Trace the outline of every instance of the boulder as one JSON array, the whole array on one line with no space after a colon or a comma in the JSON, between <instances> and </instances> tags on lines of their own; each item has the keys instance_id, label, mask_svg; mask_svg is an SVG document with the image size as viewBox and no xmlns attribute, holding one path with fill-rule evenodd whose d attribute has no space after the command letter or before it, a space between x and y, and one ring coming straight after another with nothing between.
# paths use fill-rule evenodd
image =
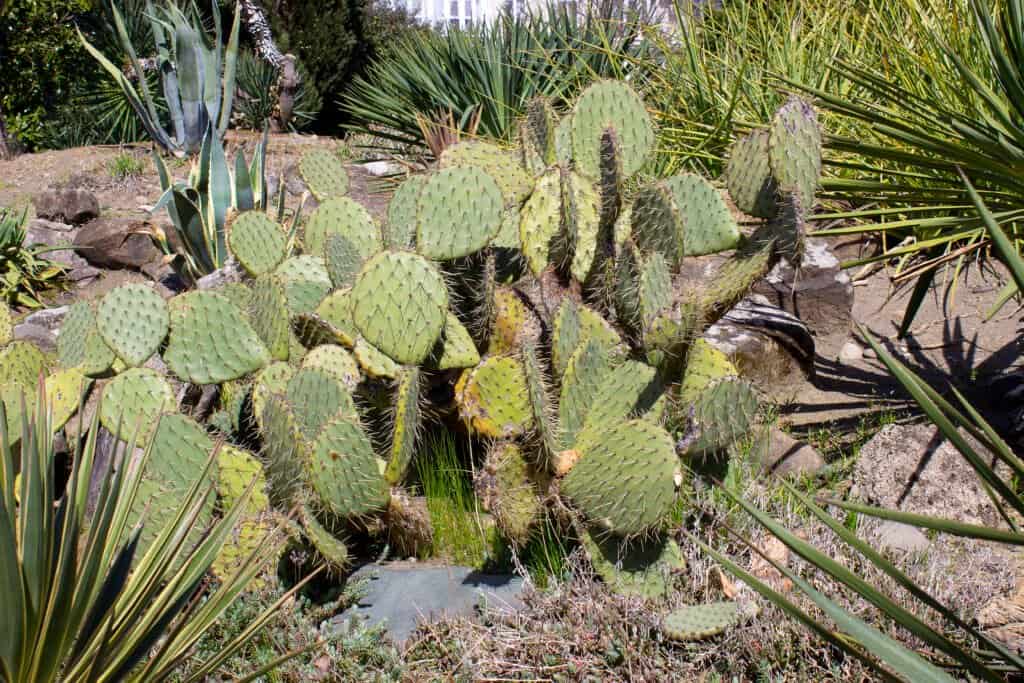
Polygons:
<instances>
[{"instance_id":1,"label":"boulder","mask_svg":"<svg viewBox=\"0 0 1024 683\"><path fill-rule=\"evenodd\" d=\"M49 353L56 352L56 334L51 330L41 326L25 322L22 322L14 327L13 334L14 339L20 341L27 341L33 344L43 351Z\"/></svg>"},{"instance_id":2,"label":"boulder","mask_svg":"<svg viewBox=\"0 0 1024 683\"><path fill-rule=\"evenodd\" d=\"M793 314L806 324L818 340L819 345L830 351L832 345L840 346L848 338L851 327L854 297L853 284L849 276L840 266L839 260L832 252L827 242L819 239L807 239L804 258L799 270L795 269L786 261L780 261L767 276L755 285L754 291L765 296L773 304Z\"/></svg>"},{"instance_id":3,"label":"boulder","mask_svg":"<svg viewBox=\"0 0 1024 683\"><path fill-rule=\"evenodd\" d=\"M825 467L825 459L812 445L794 439L784 432L776 428L771 428L765 438L756 445L752 453L760 462L765 472L777 476L790 476L815 475Z\"/></svg>"},{"instance_id":4,"label":"boulder","mask_svg":"<svg viewBox=\"0 0 1024 683\"><path fill-rule=\"evenodd\" d=\"M43 309L32 313L25 318L23 322L44 328L53 331L58 330L62 324L69 310L69 306L61 306L59 307Z\"/></svg>"},{"instance_id":5,"label":"boulder","mask_svg":"<svg viewBox=\"0 0 1024 683\"><path fill-rule=\"evenodd\" d=\"M971 524L1002 525L1000 517L984 490L976 473L959 451L943 437L935 426L928 424L916 425L886 425L861 448L854 471L851 497L860 499L870 504L902 511L951 519Z\"/></svg>"},{"instance_id":6,"label":"boulder","mask_svg":"<svg viewBox=\"0 0 1024 683\"><path fill-rule=\"evenodd\" d=\"M41 257L66 267L66 278L77 284L99 276L99 271L89 265L87 261L75 252L74 241L79 230L77 226L37 218L32 220L27 227L25 244L43 246L49 249Z\"/></svg>"},{"instance_id":7,"label":"boulder","mask_svg":"<svg viewBox=\"0 0 1024 683\"><path fill-rule=\"evenodd\" d=\"M100 209L98 201L94 194L81 188L51 188L35 196L33 200L36 216L46 220L81 225L100 216Z\"/></svg>"},{"instance_id":8,"label":"boulder","mask_svg":"<svg viewBox=\"0 0 1024 683\"><path fill-rule=\"evenodd\" d=\"M913 526L890 520L883 520L875 531L877 542L881 547L902 552L922 552L929 547L930 541L921 530Z\"/></svg>"},{"instance_id":9,"label":"boulder","mask_svg":"<svg viewBox=\"0 0 1024 683\"><path fill-rule=\"evenodd\" d=\"M80 228L74 240L74 245L77 252L92 265L103 268L114 269L130 268L139 269L145 265L162 259L163 253L154 243L148 233L152 226L148 221L129 218L105 218L93 220Z\"/></svg>"}]
</instances>

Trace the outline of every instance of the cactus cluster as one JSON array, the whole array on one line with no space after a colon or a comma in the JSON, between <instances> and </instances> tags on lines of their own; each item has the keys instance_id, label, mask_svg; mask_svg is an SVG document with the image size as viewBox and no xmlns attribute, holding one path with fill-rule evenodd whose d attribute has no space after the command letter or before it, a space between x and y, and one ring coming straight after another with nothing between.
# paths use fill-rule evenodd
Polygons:
<instances>
[{"instance_id":1,"label":"cactus cluster","mask_svg":"<svg viewBox=\"0 0 1024 683\"><path fill-rule=\"evenodd\" d=\"M319 204L301 224L286 229L256 207L227 216L226 246L245 271L243 281L179 295L167 301L138 284L115 288L96 303L75 303L63 325L55 364L16 341L0 349L0 389L28 387L54 364L58 383L99 384L102 425L141 442L156 435L149 473L156 499L180 494L181 472L199 467L212 444L194 418L180 414L181 385L219 385L219 400L206 425L229 440L211 477L225 501L254 479L259 490L231 552L236 558L278 514L299 510L297 532L331 565L346 563L346 537L387 532L393 548L414 549L430 543L430 518L406 488L419 437L428 418L469 433L487 445L473 484L508 542L521 546L544 516L577 531L600 574L615 588L644 595L662 595L683 558L665 531L687 482L689 460L724 450L749 430L758 408L758 396L723 355L700 340L701 333L727 312L778 259L799 254L805 211L811 206L820 162L820 135L813 109L797 99L785 104L770 127L736 143L727 184L737 205L763 220L745 235L717 189L701 176L685 174L642 185L637 177L653 147L655 132L640 96L622 83L601 81L588 88L560 121L547 101L531 102L515 150L477 141L454 145L441 156L437 169L399 185L382 224L343 193L349 182L337 159L317 151L298 166ZM731 250L716 276L697 279L686 266L693 257Z\"/></svg>"}]
</instances>

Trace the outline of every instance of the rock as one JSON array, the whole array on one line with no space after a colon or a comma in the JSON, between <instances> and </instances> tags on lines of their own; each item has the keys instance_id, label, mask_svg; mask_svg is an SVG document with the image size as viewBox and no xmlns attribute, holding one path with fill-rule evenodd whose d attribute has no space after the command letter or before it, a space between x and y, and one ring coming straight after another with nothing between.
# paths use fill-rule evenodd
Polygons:
<instances>
[{"instance_id":1,"label":"rock","mask_svg":"<svg viewBox=\"0 0 1024 683\"><path fill-rule=\"evenodd\" d=\"M823 456L811 445L796 440L784 432L776 428L771 428L767 436L753 449L753 453L760 461L765 471L776 476L789 476L814 475L826 466Z\"/></svg>"},{"instance_id":2,"label":"rock","mask_svg":"<svg viewBox=\"0 0 1024 683\"><path fill-rule=\"evenodd\" d=\"M98 201L94 194L81 188L52 188L35 196L33 202L37 217L48 220L80 225L99 217L100 209Z\"/></svg>"},{"instance_id":3,"label":"rock","mask_svg":"<svg viewBox=\"0 0 1024 683\"><path fill-rule=\"evenodd\" d=\"M846 362L858 361L864 358L864 349L856 342L851 340L845 343L840 350L839 355L840 360Z\"/></svg>"},{"instance_id":4,"label":"rock","mask_svg":"<svg viewBox=\"0 0 1024 683\"><path fill-rule=\"evenodd\" d=\"M1018 576L1016 588L1008 595L999 595L993 598L980 609L977 615L978 626L989 636L1003 643L1016 652L1024 652L1024 579Z\"/></svg>"},{"instance_id":5,"label":"rock","mask_svg":"<svg viewBox=\"0 0 1024 683\"><path fill-rule=\"evenodd\" d=\"M24 319L24 323L38 326L53 331L57 331L60 327L69 309L69 306L60 306L60 307L44 309L39 311L33 312Z\"/></svg>"},{"instance_id":6,"label":"rock","mask_svg":"<svg viewBox=\"0 0 1024 683\"><path fill-rule=\"evenodd\" d=\"M360 167L369 175L377 177L383 176L394 175L402 172L404 169L401 165L385 160L380 160L362 163Z\"/></svg>"},{"instance_id":7,"label":"rock","mask_svg":"<svg viewBox=\"0 0 1024 683\"><path fill-rule=\"evenodd\" d=\"M803 263L798 272L787 261L780 261L765 278L755 285L754 291L767 297L771 303L793 314L805 323L819 340L819 346L826 347L848 337L851 328L854 297L854 288L849 275L840 268L840 262L833 254L825 241L817 239L807 239Z\"/></svg>"},{"instance_id":8,"label":"rock","mask_svg":"<svg viewBox=\"0 0 1024 683\"><path fill-rule=\"evenodd\" d=\"M143 266L140 270L151 279L155 282L159 283L170 290L177 293L184 292L187 288L187 284L173 266L164 260L149 263Z\"/></svg>"},{"instance_id":9,"label":"rock","mask_svg":"<svg viewBox=\"0 0 1024 683\"><path fill-rule=\"evenodd\" d=\"M13 336L14 340L27 341L33 343L42 350L46 352L51 353L56 351L56 333L45 327L25 322L22 322L14 327Z\"/></svg>"},{"instance_id":10,"label":"rock","mask_svg":"<svg viewBox=\"0 0 1024 683\"><path fill-rule=\"evenodd\" d=\"M930 544L929 538L916 527L890 520L883 520L875 532L879 546L903 552L920 552L926 550Z\"/></svg>"},{"instance_id":11,"label":"rock","mask_svg":"<svg viewBox=\"0 0 1024 683\"><path fill-rule=\"evenodd\" d=\"M106 218L90 221L79 230L74 240L74 245L77 252L91 264L102 268L117 269L127 268L138 269L145 265L162 259L163 253L154 243L148 233L152 226L148 221L129 218Z\"/></svg>"},{"instance_id":12,"label":"rock","mask_svg":"<svg viewBox=\"0 0 1024 683\"><path fill-rule=\"evenodd\" d=\"M981 485L974 470L956 448L943 438L937 428L931 425L887 425L862 447L854 471L851 495L874 505L919 514L936 516L972 524L1002 525L1000 518Z\"/></svg>"},{"instance_id":13,"label":"rock","mask_svg":"<svg viewBox=\"0 0 1024 683\"><path fill-rule=\"evenodd\" d=\"M48 247L54 247L71 245L78 227L61 222L38 218L30 220L26 228L26 237L24 243L28 245L44 245Z\"/></svg>"},{"instance_id":14,"label":"rock","mask_svg":"<svg viewBox=\"0 0 1024 683\"><path fill-rule=\"evenodd\" d=\"M234 261L230 261L221 268L198 279L197 284L197 288L201 290L208 290L215 289L225 284L232 283L236 283L242 280L244 273L240 265Z\"/></svg>"},{"instance_id":15,"label":"rock","mask_svg":"<svg viewBox=\"0 0 1024 683\"><path fill-rule=\"evenodd\" d=\"M371 627L386 621L387 632L395 643L402 643L412 634L421 619L473 614L482 601L486 601L488 605L516 609L521 606L522 579L514 576L485 574L467 567L453 566L431 566L420 563L401 562L384 565L366 565L355 571L348 581L368 579L367 592L358 604L341 613L331 622L334 630L342 629L356 619L365 619Z\"/></svg>"}]
</instances>

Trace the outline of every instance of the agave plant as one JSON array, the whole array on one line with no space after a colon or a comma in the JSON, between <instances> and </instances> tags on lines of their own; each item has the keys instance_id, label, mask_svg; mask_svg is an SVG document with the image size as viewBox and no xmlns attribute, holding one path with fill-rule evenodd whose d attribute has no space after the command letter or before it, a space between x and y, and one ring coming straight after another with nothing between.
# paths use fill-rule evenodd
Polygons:
<instances>
[{"instance_id":1,"label":"agave plant","mask_svg":"<svg viewBox=\"0 0 1024 683\"><path fill-rule=\"evenodd\" d=\"M823 182L826 194L872 208L819 216L821 220L858 219L864 223L822 232L831 235L876 232L896 239L885 239L887 250L867 261L901 259L896 283L918 281L901 330L906 332L938 268L951 264L958 273L971 257L985 253L992 239L960 182L959 169L963 169L978 185L978 191L992 209L995 220L1017 240L1020 236L1020 221L1024 214L1024 183L1019 172L1024 139L1024 2L1017 0L996 3L968 0L965 15L952 27L930 20L931 9L922 4L910 17L923 44L902 47L890 60L901 65L882 72L879 66L862 67L859 62L837 61L833 69L858 87L857 96L847 96L806 84L797 86L816 96L830 112L867 126L863 135L831 136L826 142L839 156L833 164L857 176ZM995 310L1019 289L1013 283L1002 294Z\"/></svg>"},{"instance_id":2,"label":"agave plant","mask_svg":"<svg viewBox=\"0 0 1024 683\"><path fill-rule=\"evenodd\" d=\"M180 157L199 152L204 135L210 126L221 137L230 122L234 92L240 21L239 9L236 5L233 23L226 47L222 43L223 38L218 3L214 0L212 13L215 29L211 46L206 43L205 32L194 3L190 17L173 3L157 9L147 0L146 13L150 19L156 54L156 67L161 75L164 97L172 125L172 131L165 130L156 100L150 90L145 69L132 44L122 15L113 3L110 8L122 47L135 75L135 86L127 75L79 33L83 45L113 78L124 93L149 136L163 149Z\"/></svg>"},{"instance_id":3,"label":"agave plant","mask_svg":"<svg viewBox=\"0 0 1024 683\"><path fill-rule=\"evenodd\" d=\"M820 505L790 485L785 486L815 517L831 529L843 543L896 582L913 597L921 609L910 611L848 568L851 562L840 563L795 535L763 511L734 494L726 493L743 509L805 561L876 607L883 616L927 644L933 653L931 662L847 611L785 565L764 557L837 624L843 638L729 559L698 540L708 553L772 603L802 622L834 646L868 664L889 681L893 676L878 660L908 681L955 681L943 668L951 668L969 675L972 680L1001 681L1024 674L1024 658L962 618L952 608L936 600L883 555L863 541ZM950 402L884 349L866 330L860 330L880 359L949 442L960 452L984 484L1008 528L969 524L955 520L879 508L843 500L827 499L819 502L849 512L882 518L961 537L1024 547L1024 534L1017 521L1024 512L1024 497L1018 483L1024 472L1024 463L960 392L951 387L955 402ZM1024 290L1024 260L971 183L965 182L966 192L977 211L978 220L990 234L1000 257L1009 263L1015 284ZM940 620L932 624L919 617L928 607ZM969 433L978 448L964 437Z\"/></svg>"},{"instance_id":4,"label":"agave plant","mask_svg":"<svg viewBox=\"0 0 1024 683\"><path fill-rule=\"evenodd\" d=\"M42 307L42 292L57 285L65 270L61 265L43 258L44 249L25 245L27 210L19 216L12 211L0 209L0 302L32 308Z\"/></svg>"},{"instance_id":5,"label":"agave plant","mask_svg":"<svg viewBox=\"0 0 1024 683\"><path fill-rule=\"evenodd\" d=\"M190 654L193 646L262 569L270 552L266 542L239 562L235 571L217 586L206 591L205 576L245 506L248 491L195 544L196 532L202 531L200 512L213 493L206 473L216 459L212 454L203 471L194 472L195 480L180 506L153 535L144 552L139 542L146 520L130 528L151 446L138 458L127 445L106 459L97 452L98 417L93 419L88 438L78 444L67 479L55 464L53 411L42 387L33 412L23 417L16 435L8 432L9 416L0 404L0 602L0 680L12 682L83 681L158 681L167 679ZM274 613L280 602L268 609L224 649L192 669L189 680L202 680L248 640ZM17 454L11 447L12 440L20 444Z\"/></svg>"}]
</instances>

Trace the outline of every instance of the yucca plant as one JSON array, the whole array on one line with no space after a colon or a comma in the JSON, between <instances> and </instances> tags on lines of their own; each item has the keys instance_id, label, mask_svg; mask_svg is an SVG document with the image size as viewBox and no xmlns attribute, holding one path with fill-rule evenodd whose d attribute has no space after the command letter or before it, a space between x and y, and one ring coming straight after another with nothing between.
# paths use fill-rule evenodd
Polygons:
<instances>
[{"instance_id":1,"label":"yucca plant","mask_svg":"<svg viewBox=\"0 0 1024 683\"><path fill-rule=\"evenodd\" d=\"M265 543L240 562L235 572L216 587L206 585L206 574L243 510L248 492L194 544L204 504L214 493L206 471L196 473L196 480L181 506L142 553L138 544L145 518L134 528L128 527L150 450L138 458L128 446L119 448L104 462L97 452L98 418L93 418L88 438L76 448L69 473L62 470L55 455L52 423L46 395L41 388L33 411L23 417L17 437L7 432L8 416L0 404L0 602L0 680L12 683L45 683L49 681L158 681L167 679L191 652L191 648L266 565L273 544ZM243 632L212 657L191 670L190 680L203 680L265 624L284 600L270 607ZM216 455L211 455L205 470L212 466Z\"/></svg>"},{"instance_id":2,"label":"yucca plant","mask_svg":"<svg viewBox=\"0 0 1024 683\"><path fill-rule=\"evenodd\" d=\"M244 50L239 54L237 75L238 91L235 101L235 114L236 124L252 130L263 130L275 115L276 99L274 95L274 89L278 81L279 69L249 50ZM299 65L300 81L294 97L295 101L289 121L283 123L289 130L298 131L307 128L316 120L322 105L322 99L311 79Z\"/></svg>"},{"instance_id":3,"label":"yucca plant","mask_svg":"<svg viewBox=\"0 0 1024 683\"><path fill-rule=\"evenodd\" d=\"M10 209L0 209L0 302L30 308L39 308L43 306L42 295L45 290L59 286L64 269L60 264L52 262L43 257L46 249L25 244L27 233L25 227L27 216L27 210L19 215Z\"/></svg>"},{"instance_id":4,"label":"yucca plant","mask_svg":"<svg viewBox=\"0 0 1024 683\"><path fill-rule=\"evenodd\" d=\"M150 19L156 54L156 65L162 79L164 99L173 129L166 131L155 99L150 90L145 68L137 55L120 12L114 3L110 8L125 55L135 75L135 85L120 69L79 33L83 45L113 78L124 93L149 136L165 151L181 157L199 152L204 135L210 126L221 137L230 123L234 92L240 21L240 8L236 5L233 23L226 46L221 43L223 39L218 1L213 0L214 35L209 45L196 6L192 3L192 13L188 15L173 3L157 8L147 1L146 14Z\"/></svg>"},{"instance_id":5,"label":"yucca plant","mask_svg":"<svg viewBox=\"0 0 1024 683\"><path fill-rule=\"evenodd\" d=\"M727 569L789 615L798 619L834 646L874 668L884 679L894 680L893 671L907 681L953 681L949 669L971 676L971 680L1002 681L1024 675L1024 658L962 618L952 608L936 600L895 565L830 514L822 505L835 506L838 510L882 518L961 537L1024 547L1024 533L1018 521L1024 513L1024 495L1018 485L1024 475L1024 462L955 387L949 388L955 400L949 401L890 354L866 330L860 330L884 364L948 441L960 452L984 484L1007 527L993 527L874 507L842 500L814 501L787 483L785 488L848 547L843 550L856 552L909 593L921 609L910 611L850 569L851 562L841 563L795 535L769 515L735 494L725 491L731 499L805 561L874 606L885 619L928 645L931 651L930 661L847 611L788 567L764 557L837 625L841 636L717 551L698 540L701 545ZM1009 264L1015 283L1024 290L1024 259L970 182L965 182L966 193L1000 257ZM939 618L937 622L926 621L916 614L924 614L927 607ZM969 434L980 447L975 447L963 434Z\"/></svg>"},{"instance_id":6,"label":"yucca plant","mask_svg":"<svg viewBox=\"0 0 1024 683\"><path fill-rule=\"evenodd\" d=\"M893 40L889 52L872 65L862 60L838 60L832 71L857 86L862 94L854 98L803 81L792 84L814 95L832 114L864 125L863 135L832 135L825 142L836 153L832 163L846 177L823 181L827 196L852 202L856 210L819 216L820 221L856 219L859 224L822 232L831 235L866 233L881 234L885 247L883 254L849 264L900 259L895 281L917 283L900 332L905 334L938 269L949 264L957 275L972 258L987 254L992 239L959 180L962 168L976 184L996 220L1016 242L1021 238L1020 221L1024 214L1024 182L1020 173L1024 150L1024 1L1015 0L993 3L976 0L953 0L937 18L932 3L907 2L903 26L890 24L900 37L915 36L903 46ZM1018 290L1014 283L998 299L1003 303Z\"/></svg>"}]
</instances>

